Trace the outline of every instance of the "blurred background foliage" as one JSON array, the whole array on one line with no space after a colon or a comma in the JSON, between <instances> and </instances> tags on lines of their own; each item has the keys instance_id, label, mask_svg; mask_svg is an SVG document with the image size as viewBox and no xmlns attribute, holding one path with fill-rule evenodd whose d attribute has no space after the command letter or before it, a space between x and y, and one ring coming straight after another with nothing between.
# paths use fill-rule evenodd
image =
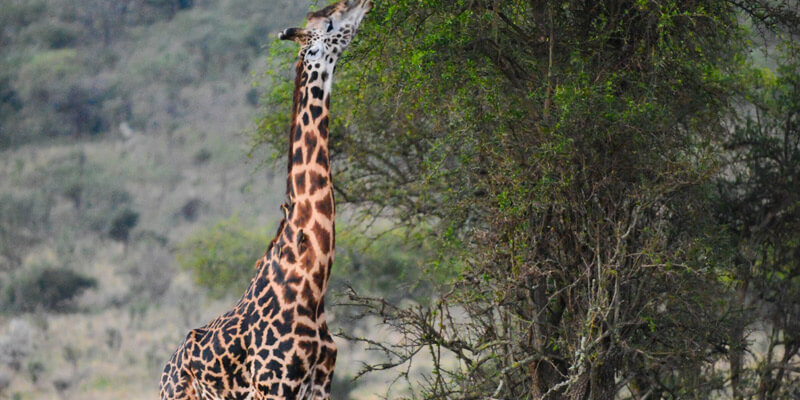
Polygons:
<instances>
[{"instance_id":1,"label":"blurred background foliage","mask_svg":"<svg viewBox=\"0 0 800 400\"><path fill-rule=\"evenodd\" d=\"M178 263L185 269L191 271L196 281L199 285L208 289L212 295L220 297L233 292L237 289L246 288L255 271L253 254L263 255L265 250L264 244L272 240L267 234L255 232L244 227L237 217L222 221L202 231L195 233L180 244L176 255Z\"/></svg>"},{"instance_id":2,"label":"blurred background foliage","mask_svg":"<svg viewBox=\"0 0 800 400\"><path fill-rule=\"evenodd\" d=\"M362 290L373 295L385 295L394 300L402 300L410 297L424 300L424 295L430 295L429 280L422 280L420 263L424 258L425 250L406 244L404 238L395 234L383 234L376 238L362 236L350 229L339 228L337 242L336 265L337 274L331 277L330 288L334 293L341 292L355 284ZM182 268L191 272L197 284L207 289L210 295L220 297L242 291L254 276L255 266L254 254L263 253L272 236L257 227L247 227L237 216L195 233L178 244L175 257Z\"/></svg>"}]
</instances>

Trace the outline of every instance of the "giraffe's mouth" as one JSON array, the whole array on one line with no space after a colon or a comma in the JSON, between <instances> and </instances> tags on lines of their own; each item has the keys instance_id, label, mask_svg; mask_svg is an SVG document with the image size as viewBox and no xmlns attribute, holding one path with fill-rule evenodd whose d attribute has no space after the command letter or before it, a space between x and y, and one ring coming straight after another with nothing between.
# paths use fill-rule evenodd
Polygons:
<instances>
[{"instance_id":1,"label":"giraffe's mouth","mask_svg":"<svg viewBox=\"0 0 800 400\"><path fill-rule=\"evenodd\" d=\"M364 14L364 15L369 13L373 7L373 0L361 0L359 1L349 1L345 4L347 4L348 10L352 10L356 8L360 8Z\"/></svg>"}]
</instances>

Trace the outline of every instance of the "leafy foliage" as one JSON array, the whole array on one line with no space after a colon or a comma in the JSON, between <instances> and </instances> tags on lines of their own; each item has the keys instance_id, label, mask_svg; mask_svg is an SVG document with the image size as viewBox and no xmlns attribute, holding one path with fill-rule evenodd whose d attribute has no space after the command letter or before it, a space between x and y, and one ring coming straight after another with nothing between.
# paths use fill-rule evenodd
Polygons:
<instances>
[{"instance_id":1,"label":"leafy foliage","mask_svg":"<svg viewBox=\"0 0 800 400\"><path fill-rule=\"evenodd\" d=\"M330 284L334 291L343 291L352 286L364 292L373 294L390 293L393 300L400 300L412 297L420 297L431 289L427 285L419 283L421 270L418 265L427 250L423 248L413 248L402 243L402 238L392 233L368 240L340 229L337 233L337 248L336 271ZM199 285L208 289L216 297L242 292L255 274L253 264L266 248L270 240L266 234L248 227L236 217L219 222L215 225L193 235L178 245L176 257L182 268L191 272Z\"/></svg>"},{"instance_id":2,"label":"leafy foliage","mask_svg":"<svg viewBox=\"0 0 800 400\"><path fill-rule=\"evenodd\" d=\"M180 244L177 251L177 259L181 267L192 272L196 281L199 285L208 289L213 296L220 297L231 292L243 292L247 284L255 273L253 265L258 256L264 252L269 240L265 234L255 232L246 228L238 218L234 217L218 223L214 226L193 235Z\"/></svg>"},{"instance_id":3,"label":"leafy foliage","mask_svg":"<svg viewBox=\"0 0 800 400\"><path fill-rule=\"evenodd\" d=\"M340 198L372 216L388 216L440 251L430 265L452 268L446 294L432 307L399 308L379 299L353 295L352 300L383 319L406 339L401 343L369 342L386 351L387 363L369 366L370 371L404 364L429 348L436 367L424 386L416 388L422 398L607 399L618 396L707 398L725 391L728 371L718 366L728 358L730 327L742 325L730 287L722 278L731 268L714 244L721 225L713 218L715 178L724 162L720 153L741 95L752 82L748 62L749 28L795 31L800 19L790 3L707 1L524 2L399 0L377 4L341 70L331 140L333 158L348 162L335 176ZM280 148L286 147L283 116L271 117L286 99L278 92L265 96L270 103L258 139ZM288 79L273 73L274 91L287 91ZM459 360L456 367L442 353Z\"/></svg>"},{"instance_id":4,"label":"leafy foliage","mask_svg":"<svg viewBox=\"0 0 800 400\"><path fill-rule=\"evenodd\" d=\"M431 250L423 246L406 243L400 232L388 232L376 237L364 236L362 232L354 232L345 228L340 224L336 236L336 261L329 285L331 293L344 293L353 288L370 295L382 295L393 301L412 299L421 302L426 302L432 291L430 283L422 280L423 269L420 265Z\"/></svg>"}]
</instances>

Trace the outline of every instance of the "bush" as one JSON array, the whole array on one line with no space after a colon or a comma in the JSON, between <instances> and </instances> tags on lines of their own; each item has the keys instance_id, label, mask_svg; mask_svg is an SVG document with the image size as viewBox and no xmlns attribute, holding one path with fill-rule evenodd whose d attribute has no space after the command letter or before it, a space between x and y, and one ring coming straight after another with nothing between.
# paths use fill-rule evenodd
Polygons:
<instances>
[{"instance_id":1,"label":"bush","mask_svg":"<svg viewBox=\"0 0 800 400\"><path fill-rule=\"evenodd\" d=\"M109 236L113 239L120 242L127 243L130 236L130 231L137 225L139 218L139 213L128 208L121 211L111 222L111 227L109 231Z\"/></svg>"},{"instance_id":2,"label":"bush","mask_svg":"<svg viewBox=\"0 0 800 400\"><path fill-rule=\"evenodd\" d=\"M376 239L364 239L361 233L352 236L340 230L337 234L337 254L330 285L334 292L342 292L347 287L352 287L358 291L371 294L389 294L390 300L399 300L411 297L422 302L431 289L428 283L421 282L421 263L427 250L407 245L398 234L386 234ZM182 268L193 273L196 283L210 290L213 297L220 297L226 294L240 294L255 274L253 264L264 252L270 239L267 235L246 228L235 216L188 238L178 246L177 259Z\"/></svg>"},{"instance_id":3,"label":"bush","mask_svg":"<svg viewBox=\"0 0 800 400\"><path fill-rule=\"evenodd\" d=\"M194 165L198 165L196 166L202 165L206 163L212 158L212 154L208 149L204 148L198 151L193 157L193 159Z\"/></svg>"},{"instance_id":4,"label":"bush","mask_svg":"<svg viewBox=\"0 0 800 400\"><path fill-rule=\"evenodd\" d=\"M186 221L193 222L197 220L201 213L204 203L201 199L197 198L192 198L185 203L180 209L179 213Z\"/></svg>"},{"instance_id":5,"label":"bush","mask_svg":"<svg viewBox=\"0 0 800 400\"><path fill-rule=\"evenodd\" d=\"M104 132L108 129L110 124L105 115L103 108L103 103L109 95L103 88L90 84L77 83L70 86L67 90L65 101L57 103L55 109L66 124L72 128L71 133L73 135L81 136L85 134L94 135Z\"/></svg>"},{"instance_id":6,"label":"bush","mask_svg":"<svg viewBox=\"0 0 800 400\"><path fill-rule=\"evenodd\" d=\"M80 59L76 49L62 49L41 52L36 54L26 63L21 68L19 75L19 90L26 99L46 103L50 101L61 102L67 99L67 92L71 84L80 72Z\"/></svg>"},{"instance_id":7,"label":"bush","mask_svg":"<svg viewBox=\"0 0 800 400\"><path fill-rule=\"evenodd\" d=\"M74 45L81 33L79 27L74 25L68 24L58 21L48 21L33 25L26 30L26 35L30 37L27 40L52 49L62 49Z\"/></svg>"},{"instance_id":8,"label":"bush","mask_svg":"<svg viewBox=\"0 0 800 400\"><path fill-rule=\"evenodd\" d=\"M165 11L169 15L174 15L174 13L178 11L192 8L194 5L194 0L145 0L146 4L157 9Z\"/></svg>"},{"instance_id":9,"label":"bush","mask_svg":"<svg viewBox=\"0 0 800 400\"><path fill-rule=\"evenodd\" d=\"M209 289L211 295L215 297L223 297L226 293L243 291L247 284L254 274L253 264L265 252L269 239L264 233L246 229L236 216L223 221L190 237L179 245L176 258L182 268L193 273L196 282L201 286Z\"/></svg>"},{"instance_id":10,"label":"bush","mask_svg":"<svg viewBox=\"0 0 800 400\"><path fill-rule=\"evenodd\" d=\"M85 276L66 268L60 267L44 267L18 273L13 276L5 287L0 302L6 312L29 312L38 310L55 311L68 311L73 299L86 290L97 286L97 281L93 278Z\"/></svg>"}]
</instances>

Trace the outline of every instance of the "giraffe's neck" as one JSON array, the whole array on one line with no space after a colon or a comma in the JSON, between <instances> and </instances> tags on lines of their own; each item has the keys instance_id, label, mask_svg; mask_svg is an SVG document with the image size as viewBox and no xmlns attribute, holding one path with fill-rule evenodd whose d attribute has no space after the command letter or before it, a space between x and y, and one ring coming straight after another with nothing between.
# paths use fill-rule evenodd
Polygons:
<instances>
[{"instance_id":1,"label":"giraffe's neck","mask_svg":"<svg viewBox=\"0 0 800 400\"><path fill-rule=\"evenodd\" d=\"M331 75L324 73L314 64L310 65L302 60L298 63L293 106L292 125L290 130L289 167L287 183L288 204L284 205L285 218L281 222L277 235L264 255L257 264L258 271L243 299L259 298L258 303L269 304L277 296L279 303L296 305L298 313L310 319L312 323L325 323L324 300L334 256L334 199L332 189L328 148L328 111Z\"/></svg>"},{"instance_id":2,"label":"giraffe's neck","mask_svg":"<svg viewBox=\"0 0 800 400\"><path fill-rule=\"evenodd\" d=\"M335 215L328 147L329 102L332 78L324 67L301 60L296 67L297 76L295 84L293 118L290 136L289 168L287 180L287 190L289 198L288 213L283 234L293 243L288 243L296 253L294 266L284 262L295 272L309 279L314 297L320 299L325 293L334 255L334 219Z\"/></svg>"},{"instance_id":3,"label":"giraffe's neck","mask_svg":"<svg viewBox=\"0 0 800 400\"><path fill-rule=\"evenodd\" d=\"M287 185L287 194L293 204L303 200L317 197L321 194L332 193L328 147L329 104L332 78L325 68L301 60L297 63L292 124L289 140L289 167ZM332 210L329 214L330 223L334 221Z\"/></svg>"}]
</instances>

